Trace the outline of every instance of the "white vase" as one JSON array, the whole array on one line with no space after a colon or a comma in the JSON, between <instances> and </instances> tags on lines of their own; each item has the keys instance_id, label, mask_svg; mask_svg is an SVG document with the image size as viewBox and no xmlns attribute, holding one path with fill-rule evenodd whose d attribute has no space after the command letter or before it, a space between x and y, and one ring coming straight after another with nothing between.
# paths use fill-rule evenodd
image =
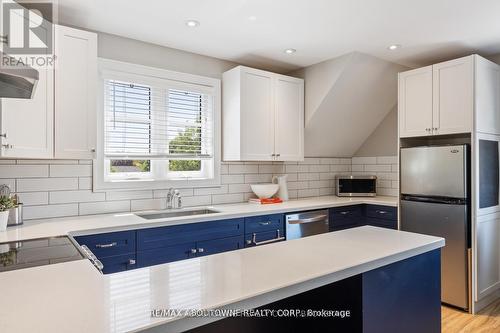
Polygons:
<instances>
[{"instance_id":1,"label":"white vase","mask_svg":"<svg viewBox=\"0 0 500 333\"><path fill-rule=\"evenodd\" d=\"M0 212L0 232L6 230L9 214L9 210L4 211Z\"/></svg>"}]
</instances>

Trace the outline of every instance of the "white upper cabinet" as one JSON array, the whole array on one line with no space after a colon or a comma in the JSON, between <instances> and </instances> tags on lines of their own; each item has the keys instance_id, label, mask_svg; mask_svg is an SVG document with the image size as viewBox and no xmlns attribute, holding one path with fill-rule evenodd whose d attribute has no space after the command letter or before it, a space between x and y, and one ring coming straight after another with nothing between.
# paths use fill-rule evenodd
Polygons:
<instances>
[{"instance_id":1,"label":"white upper cabinet","mask_svg":"<svg viewBox=\"0 0 500 333\"><path fill-rule=\"evenodd\" d=\"M276 160L281 161L298 161L303 160L304 154L304 81L300 79L284 76L277 76L275 83L275 144Z\"/></svg>"},{"instance_id":2,"label":"white upper cabinet","mask_svg":"<svg viewBox=\"0 0 500 333\"><path fill-rule=\"evenodd\" d=\"M474 56L465 57L433 65L433 135L445 134L467 133L472 131L473 123L473 117L474 69Z\"/></svg>"},{"instance_id":3,"label":"white upper cabinet","mask_svg":"<svg viewBox=\"0 0 500 333\"><path fill-rule=\"evenodd\" d=\"M477 56L476 61L476 70L475 74L476 92L475 100L476 118L476 131L483 133L500 135L500 66L486 59Z\"/></svg>"},{"instance_id":4,"label":"white upper cabinet","mask_svg":"<svg viewBox=\"0 0 500 333\"><path fill-rule=\"evenodd\" d=\"M97 34L62 26L56 26L55 42L56 48L57 64L55 72L55 158L72 159L94 159L96 144L96 94L97 72Z\"/></svg>"},{"instance_id":5,"label":"white upper cabinet","mask_svg":"<svg viewBox=\"0 0 500 333\"><path fill-rule=\"evenodd\" d=\"M239 66L223 74L223 159L230 161L298 161L303 160L304 130L304 80L241 66Z\"/></svg>"},{"instance_id":6,"label":"white upper cabinet","mask_svg":"<svg viewBox=\"0 0 500 333\"><path fill-rule=\"evenodd\" d=\"M399 131L400 137L409 137L466 133L470 133L473 129L475 80L474 75L478 70L482 58L476 55L469 56L405 72L399 74L399 93L398 97Z\"/></svg>"},{"instance_id":7,"label":"white upper cabinet","mask_svg":"<svg viewBox=\"0 0 500 333\"><path fill-rule=\"evenodd\" d=\"M37 68L39 75L39 79L37 83L35 93L31 99L1 98L1 126L2 142L1 157L12 158L53 158L53 127L54 105L54 72L52 67L45 67L43 68Z\"/></svg>"},{"instance_id":8,"label":"white upper cabinet","mask_svg":"<svg viewBox=\"0 0 500 333\"><path fill-rule=\"evenodd\" d=\"M398 108L399 112L399 120L400 136L404 137L425 136L431 133L433 117L432 100L432 79L433 75L432 66L425 67L405 72L399 74Z\"/></svg>"},{"instance_id":9,"label":"white upper cabinet","mask_svg":"<svg viewBox=\"0 0 500 333\"><path fill-rule=\"evenodd\" d=\"M53 158L53 127L54 105L54 73L50 50L47 50L47 54L35 57L34 64L39 66L34 66L30 63L26 63L39 71L39 77L33 97L29 99L5 98L0 98L1 112L0 126L1 144L0 157L11 158ZM53 32L49 30L43 30L47 35ZM13 58L17 58L17 55L10 54ZM23 55L20 60L23 61Z\"/></svg>"}]
</instances>

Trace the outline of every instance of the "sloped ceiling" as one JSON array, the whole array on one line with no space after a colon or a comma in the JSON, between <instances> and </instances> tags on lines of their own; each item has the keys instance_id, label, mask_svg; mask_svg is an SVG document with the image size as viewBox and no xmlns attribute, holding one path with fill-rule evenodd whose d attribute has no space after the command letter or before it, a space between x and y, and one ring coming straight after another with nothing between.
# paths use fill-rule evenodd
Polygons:
<instances>
[{"instance_id":1,"label":"sloped ceiling","mask_svg":"<svg viewBox=\"0 0 500 333\"><path fill-rule=\"evenodd\" d=\"M305 79L305 155L309 157L334 156L341 156L352 157L397 103L397 73L408 68L372 56L357 52L353 52L343 56L308 67L294 74Z\"/></svg>"}]
</instances>

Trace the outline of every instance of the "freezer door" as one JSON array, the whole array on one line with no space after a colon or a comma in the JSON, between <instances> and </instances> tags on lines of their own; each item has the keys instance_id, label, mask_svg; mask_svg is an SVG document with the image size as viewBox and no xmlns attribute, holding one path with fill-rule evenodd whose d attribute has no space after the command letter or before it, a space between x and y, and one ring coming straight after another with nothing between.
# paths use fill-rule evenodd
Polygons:
<instances>
[{"instance_id":1,"label":"freezer door","mask_svg":"<svg viewBox=\"0 0 500 333\"><path fill-rule=\"evenodd\" d=\"M442 302L459 307L464 309L468 309L468 268L467 245L467 205L454 205L408 201L401 201L401 202L401 230L441 237L445 238L445 247L441 249L441 274Z\"/></svg>"},{"instance_id":2,"label":"freezer door","mask_svg":"<svg viewBox=\"0 0 500 333\"><path fill-rule=\"evenodd\" d=\"M401 193L413 195L463 198L467 197L466 165L467 157L467 150L465 145L456 145L454 146L418 147L401 149Z\"/></svg>"}]
</instances>

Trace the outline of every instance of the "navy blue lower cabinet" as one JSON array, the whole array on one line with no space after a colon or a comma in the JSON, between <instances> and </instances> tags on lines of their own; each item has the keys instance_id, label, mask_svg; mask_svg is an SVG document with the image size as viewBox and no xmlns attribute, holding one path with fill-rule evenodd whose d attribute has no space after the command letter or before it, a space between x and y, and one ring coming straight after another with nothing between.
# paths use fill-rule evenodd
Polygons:
<instances>
[{"instance_id":1,"label":"navy blue lower cabinet","mask_svg":"<svg viewBox=\"0 0 500 333\"><path fill-rule=\"evenodd\" d=\"M367 272L363 274L363 333L437 333L441 332L441 295L440 276L441 272L440 259L440 250L435 250Z\"/></svg>"},{"instance_id":2,"label":"navy blue lower cabinet","mask_svg":"<svg viewBox=\"0 0 500 333\"><path fill-rule=\"evenodd\" d=\"M171 246L158 248L149 250L139 251L137 253L137 267L145 267L176 261L187 259L191 258L196 256L197 251L197 247L195 241L187 243L179 244Z\"/></svg>"},{"instance_id":3,"label":"navy blue lower cabinet","mask_svg":"<svg viewBox=\"0 0 500 333\"><path fill-rule=\"evenodd\" d=\"M249 247L269 244L285 240L285 234L283 228L278 228L280 229L259 232L251 233L245 235L245 247Z\"/></svg>"},{"instance_id":4,"label":"navy blue lower cabinet","mask_svg":"<svg viewBox=\"0 0 500 333\"><path fill-rule=\"evenodd\" d=\"M130 253L122 255L107 257L103 257L99 259L103 265L103 270L101 271L105 274L113 273L127 270L136 268L136 253Z\"/></svg>"},{"instance_id":5,"label":"navy blue lower cabinet","mask_svg":"<svg viewBox=\"0 0 500 333\"><path fill-rule=\"evenodd\" d=\"M346 229L363 225L364 219L363 213L361 205L352 205L354 206L337 207L329 209L329 215L330 231L336 231Z\"/></svg>"},{"instance_id":6,"label":"navy blue lower cabinet","mask_svg":"<svg viewBox=\"0 0 500 333\"><path fill-rule=\"evenodd\" d=\"M134 253L136 250L136 230L125 231L79 236L75 237L75 240L81 245L86 245L94 255L99 258L124 254L127 253Z\"/></svg>"},{"instance_id":7,"label":"navy blue lower cabinet","mask_svg":"<svg viewBox=\"0 0 500 333\"><path fill-rule=\"evenodd\" d=\"M269 215L256 216L245 218L245 234L256 233L266 231L270 231L284 228L284 214L273 214Z\"/></svg>"},{"instance_id":8,"label":"navy blue lower cabinet","mask_svg":"<svg viewBox=\"0 0 500 333\"><path fill-rule=\"evenodd\" d=\"M397 220L391 220L379 219L375 218L367 217L365 221L367 225L386 228L397 230Z\"/></svg>"},{"instance_id":9,"label":"navy blue lower cabinet","mask_svg":"<svg viewBox=\"0 0 500 333\"><path fill-rule=\"evenodd\" d=\"M196 256L204 256L219 253L241 249L244 247L244 236L235 236L237 237L232 237L220 239L201 241L196 243L196 249L197 251Z\"/></svg>"}]
</instances>

